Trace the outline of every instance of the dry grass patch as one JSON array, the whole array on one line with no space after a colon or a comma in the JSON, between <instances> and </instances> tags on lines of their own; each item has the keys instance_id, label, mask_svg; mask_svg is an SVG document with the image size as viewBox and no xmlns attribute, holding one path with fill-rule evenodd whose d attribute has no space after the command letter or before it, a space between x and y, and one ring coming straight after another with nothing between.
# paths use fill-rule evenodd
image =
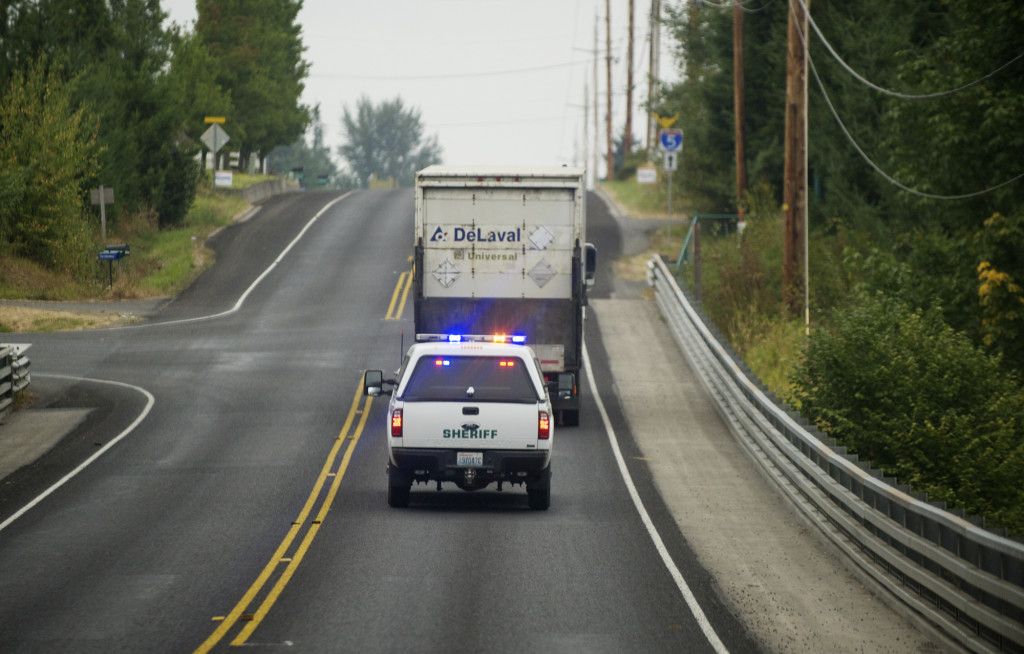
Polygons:
<instances>
[{"instance_id":1,"label":"dry grass patch","mask_svg":"<svg viewBox=\"0 0 1024 654\"><path fill-rule=\"evenodd\" d=\"M31 332L73 331L130 325L140 321L140 317L133 314L102 310L92 311L70 311L18 306L5 306L0 309L0 331L24 333Z\"/></svg>"}]
</instances>

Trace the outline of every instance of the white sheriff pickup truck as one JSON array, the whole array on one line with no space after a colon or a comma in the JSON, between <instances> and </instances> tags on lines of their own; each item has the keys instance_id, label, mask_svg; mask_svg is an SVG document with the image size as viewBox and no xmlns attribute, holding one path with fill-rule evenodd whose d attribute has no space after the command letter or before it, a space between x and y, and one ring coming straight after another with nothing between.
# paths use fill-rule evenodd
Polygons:
<instances>
[{"instance_id":1,"label":"white sheriff pickup truck","mask_svg":"<svg viewBox=\"0 0 1024 654\"><path fill-rule=\"evenodd\" d=\"M448 481L467 491L482 489L495 482L499 491L504 483L525 484L530 509L543 510L549 508L553 428L552 411L541 368L534 352L517 337L421 335L408 351L395 380L385 380L381 370L367 370L364 377L364 393L373 397L385 393L385 385L393 386L387 415L388 465L388 504L393 507L407 507L413 482L436 482L438 491Z\"/></svg>"}]
</instances>

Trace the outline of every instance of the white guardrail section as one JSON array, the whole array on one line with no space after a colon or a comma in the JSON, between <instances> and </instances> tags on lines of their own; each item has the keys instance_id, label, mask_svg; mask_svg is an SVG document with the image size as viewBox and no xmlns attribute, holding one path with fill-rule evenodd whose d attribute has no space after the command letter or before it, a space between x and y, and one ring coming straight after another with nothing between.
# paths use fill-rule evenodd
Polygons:
<instances>
[{"instance_id":1,"label":"white guardrail section","mask_svg":"<svg viewBox=\"0 0 1024 654\"><path fill-rule=\"evenodd\" d=\"M0 418L12 410L14 395L28 386L31 380L31 376L29 371L30 361L24 353L28 346L16 346L0 344Z\"/></svg>"},{"instance_id":2,"label":"white guardrail section","mask_svg":"<svg viewBox=\"0 0 1024 654\"><path fill-rule=\"evenodd\" d=\"M654 288L657 303L686 357L698 373L736 437L808 519L863 570L937 630L972 651L1024 652L1024 543L998 535L957 514L914 496L907 486L898 486L840 447L774 398L706 322L677 284L674 275L661 257L655 257L648 263L648 281Z\"/></svg>"}]
</instances>

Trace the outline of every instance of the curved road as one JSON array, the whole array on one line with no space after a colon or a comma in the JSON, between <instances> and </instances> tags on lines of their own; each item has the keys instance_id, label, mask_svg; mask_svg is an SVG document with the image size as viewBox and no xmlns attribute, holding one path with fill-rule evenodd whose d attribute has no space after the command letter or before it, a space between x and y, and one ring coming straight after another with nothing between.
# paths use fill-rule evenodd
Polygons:
<instances>
[{"instance_id":1,"label":"curved road","mask_svg":"<svg viewBox=\"0 0 1024 654\"><path fill-rule=\"evenodd\" d=\"M21 336L11 340L32 342L34 385L60 405L91 408L86 420L45 457L8 477L0 494L0 524L59 480L64 483L0 531L0 640L4 652L227 651L232 644L310 651L665 652L758 651L781 648L732 599L702 561L710 560L682 536L672 496L629 429L638 419L617 403L629 390L617 388L606 348L627 325L616 298L635 289L611 276L610 263L635 234L625 233L594 195L590 199L590 239L598 244L601 265L587 341L596 388L586 385L581 426L556 431L552 507L547 512L529 512L522 488L471 493L415 487L410 510L390 510L385 503L384 403L359 394L362 369L396 367L412 332L410 305L397 320L388 318L402 298L400 280L409 268L412 198L409 190L338 195L315 193L274 197L250 221L221 232L213 241L219 262L186 292L142 326L94 332ZM83 460L103 450L90 465L69 477ZM641 501L649 517L646 525L634 502Z\"/></svg>"}]
</instances>

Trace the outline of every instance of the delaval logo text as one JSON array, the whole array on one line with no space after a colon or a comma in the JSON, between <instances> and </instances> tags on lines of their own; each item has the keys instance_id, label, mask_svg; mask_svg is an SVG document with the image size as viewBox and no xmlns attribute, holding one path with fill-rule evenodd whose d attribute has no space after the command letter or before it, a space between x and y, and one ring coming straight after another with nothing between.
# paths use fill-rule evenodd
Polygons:
<instances>
[{"instance_id":1,"label":"delaval logo text","mask_svg":"<svg viewBox=\"0 0 1024 654\"><path fill-rule=\"evenodd\" d=\"M522 241L522 228L491 228L487 229L479 228L454 227L452 231L453 242L457 243L470 242L511 243L518 243ZM448 234L439 226L433 231L430 242L443 242L448 240Z\"/></svg>"}]
</instances>

